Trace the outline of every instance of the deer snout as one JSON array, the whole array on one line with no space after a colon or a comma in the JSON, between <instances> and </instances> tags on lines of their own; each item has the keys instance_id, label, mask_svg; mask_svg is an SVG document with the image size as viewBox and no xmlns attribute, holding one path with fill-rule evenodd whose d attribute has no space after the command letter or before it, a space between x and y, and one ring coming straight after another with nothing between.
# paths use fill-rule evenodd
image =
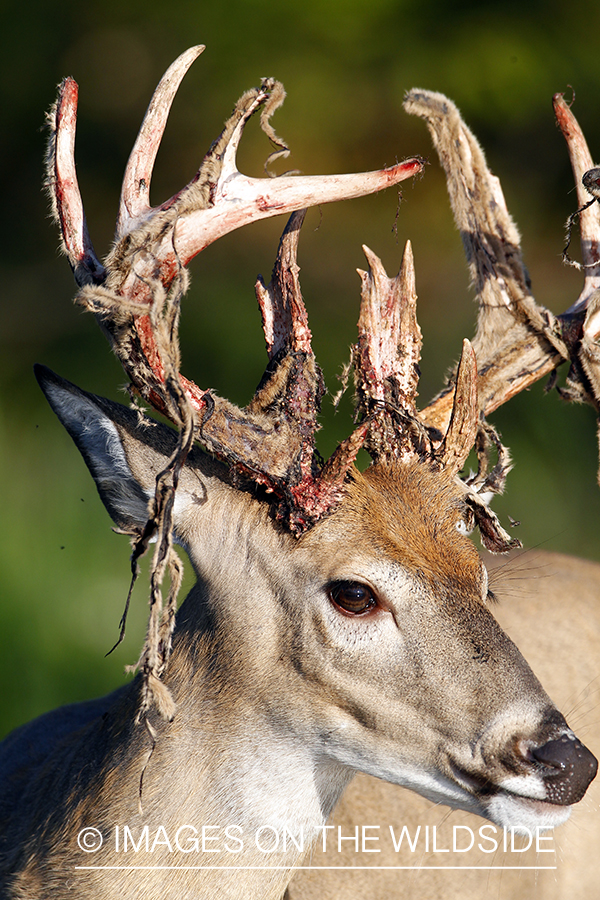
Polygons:
<instances>
[{"instance_id":1,"label":"deer snout","mask_svg":"<svg viewBox=\"0 0 600 900\"><path fill-rule=\"evenodd\" d=\"M598 765L596 758L567 727L565 721L561 728L556 720L547 724L536 740L518 741L500 763L510 774L498 779L496 790L491 789L487 798L482 798L488 817L499 824L517 829L539 827L544 828L555 827L568 819L571 805L581 800L596 774Z\"/></svg>"},{"instance_id":2,"label":"deer snout","mask_svg":"<svg viewBox=\"0 0 600 900\"><path fill-rule=\"evenodd\" d=\"M548 708L534 732L525 737L515 735L515 723L499 720L482 737L474 751L471 764L460 765L456 758L451 764L454 778L474 795L481 804L485 815L497 824L515 828L556 827L568 818L571 806L581 800L597 773L598 763L595 757L570 730L564 718L554 709Z\"/></svg>"},{"instance_id":3,"label":"deer snout","mask_svg":"<svg viewBox=\"0 0 600 900\"><path fill-rule=\"evenodd\" d=\"M589 785L597 774L598 762L596 758L579 740L571 731L557 738L529 750L529 757L539 766L545 787L547 801L559 805L570 805L582 799Z\"/></svg>"}]
</instances>

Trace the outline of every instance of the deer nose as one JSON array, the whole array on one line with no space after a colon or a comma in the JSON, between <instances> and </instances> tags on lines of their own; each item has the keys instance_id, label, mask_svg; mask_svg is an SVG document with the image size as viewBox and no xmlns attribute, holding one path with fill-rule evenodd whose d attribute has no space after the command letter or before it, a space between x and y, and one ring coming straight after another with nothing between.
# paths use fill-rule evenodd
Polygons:
<instances>
[{"instance_id":1,"label":"deer nose","mask_svg":"<svg viewBox=\"0 0 600 900\"><path fill-rule=\"evenodd\" d=\"M575 735L563 734L562 736L530 750L530 756L546 770L542 775L547 793L546 799L550 802L559 805L570 805L579 801L584 795L589 785L596 775L598 767L598 762L594 755L579 741Z\"/></svg>"}]
</instances>

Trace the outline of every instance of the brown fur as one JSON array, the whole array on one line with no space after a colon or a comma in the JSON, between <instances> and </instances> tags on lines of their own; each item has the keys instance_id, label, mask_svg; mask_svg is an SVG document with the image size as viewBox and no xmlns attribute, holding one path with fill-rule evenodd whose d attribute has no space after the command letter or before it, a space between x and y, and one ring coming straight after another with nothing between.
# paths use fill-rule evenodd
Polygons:
<instances>
[{"instance_id":1,"label":"brown fur","mask_svg":"<svg viewBox=\"0 0 600 900\"><path fill-rule=\"evenodd\" d=\"M406 570L432 588L439 589L441 583L451 589L460 585L463 592L466 584L472 586L476 596L481 583L481 564L472 542L458 532L457 526L466 519L467 511L463 491L448 472L436 472L426 464L414 462L402 466L379 464L368 469L363 474L356 472L348 488L344 503L335 514L336 544L345 544L339 535L344 534L353 547L367 545L377 553L391 560L398 560ZM327 529L316 525L313 537L309 532L306 541L328 542Z\"/></svg>"}]
</instances>

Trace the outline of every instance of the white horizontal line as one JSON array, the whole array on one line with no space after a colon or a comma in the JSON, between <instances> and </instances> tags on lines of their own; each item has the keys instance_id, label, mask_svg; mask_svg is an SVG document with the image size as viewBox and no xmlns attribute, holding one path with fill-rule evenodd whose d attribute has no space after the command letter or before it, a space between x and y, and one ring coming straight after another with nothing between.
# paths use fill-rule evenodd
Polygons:
<instances>
[{"instance_id":1,"label":"white horizontal line","mask_svg":"<svg viewBox=\"0 0 600 900\"><path fill-rule=\"evenodd\" d=\"M184 865L173 866L74 866L75 870L85 871L90 870L111 870L126 871L149 870L179 870L248 871L252 870L269 871L285 871L309 870L313 871L326 870L346 870L350 871L367 870L377 871L388 870L500 870L504 871L513 870L556 870L558 866L296 866L292 867L286 866L187 866Z\"/></svg>"}]
</instances>

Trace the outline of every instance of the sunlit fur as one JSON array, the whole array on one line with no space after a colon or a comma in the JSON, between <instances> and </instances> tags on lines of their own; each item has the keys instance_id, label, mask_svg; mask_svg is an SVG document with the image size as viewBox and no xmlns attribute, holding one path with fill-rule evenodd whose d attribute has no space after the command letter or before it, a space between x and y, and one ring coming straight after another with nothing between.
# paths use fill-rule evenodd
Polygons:
<instances>
[{"instance_id":1,"label":"sunlit fur","mask_svg":"<svg viewBox=\"0 0 600 900\"><path fill-rule=\"evenodd\" d=\"M348 487L344 503L335 514L335 541L345 530L354 545L369 545L371 551L400 562L407 572L432 586L446 585L450 589L459 587L463 592L466 585L477 587L481 581L481 563L471 540L458 533L457 525L464 520L467 510L464 501L464 492L447 472L435 472L426 464L414 463L393 466L379 465L371 467L363 474L357 472ZM307 540L328 540L327 528L318 529Z\"/></svg>"}]
</instances>

